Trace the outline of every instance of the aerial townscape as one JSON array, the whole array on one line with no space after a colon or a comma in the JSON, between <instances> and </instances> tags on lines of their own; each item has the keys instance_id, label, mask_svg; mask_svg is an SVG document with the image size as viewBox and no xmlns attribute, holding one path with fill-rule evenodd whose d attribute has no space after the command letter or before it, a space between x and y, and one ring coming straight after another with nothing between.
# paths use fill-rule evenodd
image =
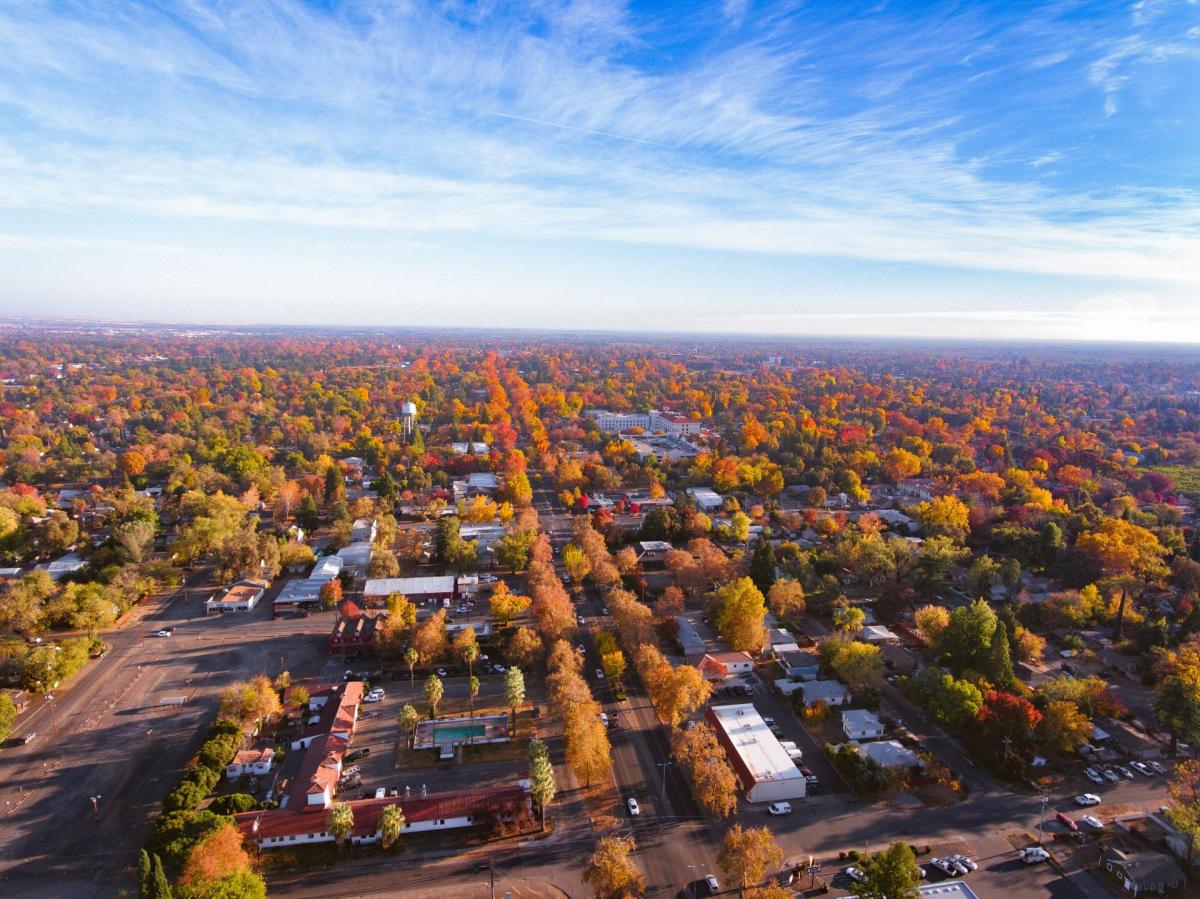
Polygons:
<instances>
[{"instance_id":1,"label":"aerial townscape","mask_svg":"<svg viewBox=\"0 0 1200 899\"><path fill-rule=\"evenodd\" d=\"M0 695L0 891L7 895L280 896L700 895L742 891L759 899L816 894L885 896L1120 895L1188 889L1200 817L1200 363L1185 351L965 344L949 350L880 342L670 338L157 327L62 323L8 327L0 341L3 447Z\"/></svg>"},{"instance_id":2,"label":"aerial townscape","mask_svg":"<svg viewBox=\"0 0 1200 899\"><path fill-rule=\"evenodd\" d=\"M1115 899L1200 896L1200 0L22 0L0 4L0 899Z\"/></svg>"}]
</instances>

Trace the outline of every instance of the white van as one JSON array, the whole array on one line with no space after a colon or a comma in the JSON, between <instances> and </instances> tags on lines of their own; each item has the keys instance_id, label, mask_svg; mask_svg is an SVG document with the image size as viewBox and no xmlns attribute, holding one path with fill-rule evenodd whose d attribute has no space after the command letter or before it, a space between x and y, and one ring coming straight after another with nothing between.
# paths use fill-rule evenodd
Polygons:
<instances>
[{"instance_id":1,"label":"white van","mask_svg":"<svg viewBox=\"0 0 1200 899\"><path fill-rule=\"evenodd\" d=\"M385 787L378 787L375 792L374 797L376 799L382 799L386 797L387 791Z\"/></svg>"}]
</instances>

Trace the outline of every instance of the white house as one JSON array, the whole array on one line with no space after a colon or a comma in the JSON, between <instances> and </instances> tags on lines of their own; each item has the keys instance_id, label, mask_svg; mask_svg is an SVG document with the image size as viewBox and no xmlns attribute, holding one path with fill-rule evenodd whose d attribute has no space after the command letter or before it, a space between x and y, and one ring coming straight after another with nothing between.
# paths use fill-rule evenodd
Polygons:
<instances>
[{"instance_id":1,"label":"white house","mask_svg":"<svg viewBox=\"0 0 1200 899\"><path fill-rule=\"evenodd\" d=\"M877 716L868 710L858 709L842 711L842 729L848 740L855 741L878 739L884 735L884 726Z\"/></svg>"},{"instance_id":2,"label":"white house","mask_svg":"<svg viewBox=\"0 0 1200 899\"><path fill-rule=\"evenodd\" d=\"M751 703L710 707L704 715L712 726L733 770L741 782L748 802L771 802L806 797L807 781L787 751L774 735Z\"/></svg>"},{"instance_id":3,"label":"white house","mask_svg":"<svg viewBox=\"0 0 1200 899\"><path fill-rule=\"evenodd\" d=\"M922 767L923 764L915 752L911 751L895 740L882 740L859 745L855 744L855 748L864 756L874 761L884 768L907 768Z\"/></svg>"},{"instance_id":4,"label":"white house","mask_svg":"<svg viewBox=\"0 0 1200 899\"><path fill-rule=\"evenodd\" d=\"M754 667L754 660L747 652L719 652L705 654L699 667L706 680L719 682L753 673Z\"/></svg>"},{"instance_id":5,"label":"white house","mask_svg":"<svg viewBox=\"0 0 1200 899\"><path fill-rule=\"evenodd\" d=\"M859 639L863 642L879 645L886 644L898 644L900 641L899 637L887 627L880 625L869 625L862 628Z\"/></svg>"},{"instance_id":6,"label":"white house","mask_svg":"<svg viewBox=\"0 0 1200 899\"><path fill-rule=\"evenodd\" d=\"M274 750L270 748L238 751L231 762L226 765L225 774L230 779L235 779L242 776L249 775L261 776L269 774L274 761Z\"/></svg>"}]
</instances>

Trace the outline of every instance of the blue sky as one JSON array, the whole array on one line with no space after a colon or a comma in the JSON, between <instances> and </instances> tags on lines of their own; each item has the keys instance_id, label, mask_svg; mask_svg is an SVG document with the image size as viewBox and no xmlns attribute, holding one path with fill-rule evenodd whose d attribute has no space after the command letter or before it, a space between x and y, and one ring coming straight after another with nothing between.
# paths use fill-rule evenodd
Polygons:
<instances>
[{"instance_id":1,"label":"blue sky","mask_svg":"<svg viewBox=\"0 0 1200 899\"><path fill-rule=\"evenodd\" d=\"M55 314L200 321L554 327L773 333L1200 340L1200 8L1194 0L951 4L879 2L483 3L79 2L0 5L0 315Z\"/></svg>"}]
</instances>

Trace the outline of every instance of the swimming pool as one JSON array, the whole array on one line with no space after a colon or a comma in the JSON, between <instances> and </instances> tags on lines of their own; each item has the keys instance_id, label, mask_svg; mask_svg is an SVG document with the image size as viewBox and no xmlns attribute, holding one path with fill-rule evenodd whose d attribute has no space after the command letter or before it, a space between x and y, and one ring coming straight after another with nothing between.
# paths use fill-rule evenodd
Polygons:
<instances>
[{"instance_id":1,"label":"swimming pool","mask_svg":"<svg viewBox=\"0 0 1200 899\"><path fill-rule=\"evenodd\" d=\"M486 726L482 724L469 725L451 725L439 727L435 725L433 739L434 743L449 743L482 737L486 734Z\"/></svg>"}]
</instances>

